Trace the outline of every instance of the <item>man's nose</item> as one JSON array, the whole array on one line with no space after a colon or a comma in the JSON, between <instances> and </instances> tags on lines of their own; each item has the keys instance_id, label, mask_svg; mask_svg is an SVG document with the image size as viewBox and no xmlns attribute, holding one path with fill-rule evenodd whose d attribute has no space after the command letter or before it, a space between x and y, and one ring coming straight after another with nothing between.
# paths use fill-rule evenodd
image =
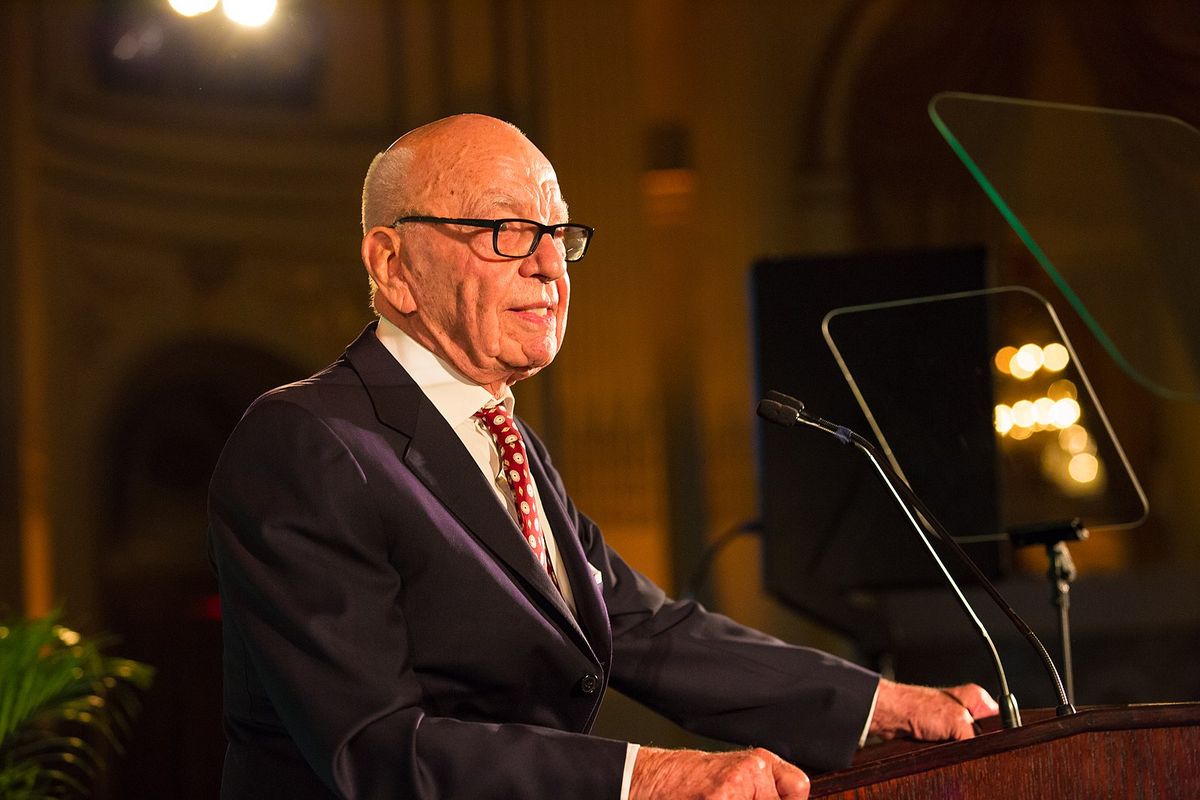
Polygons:
<instances>
[{"instance_id":1,"label":"man's nose","mask_svg":"<svg viewBox=\"0 0 1200 800\"><path fill-rule=\"evenodd\" d=\"M528 277L536 277L544 282L552 282L560 278L566 273L567 267L563 250L549 234L543 234L539 239L538 243L533 253L522 262L521 274Z\"/></svg>"}]
</instances>

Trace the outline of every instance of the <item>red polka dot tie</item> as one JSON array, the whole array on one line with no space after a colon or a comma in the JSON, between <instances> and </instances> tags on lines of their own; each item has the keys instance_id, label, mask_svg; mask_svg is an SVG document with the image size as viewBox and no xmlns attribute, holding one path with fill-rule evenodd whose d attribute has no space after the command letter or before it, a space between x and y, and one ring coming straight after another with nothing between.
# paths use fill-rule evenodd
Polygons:
<instances>
[{"instance_id":1,"label":"red polka dot tie","mask_svg":"<svg viewBox=\"0 0 1200 800\"><path fill-rule=\"evenodd\" d=\"M502 471L510 489L521 531L534 556L547 572L557 588L558 581L546 550L543 531L538 513L533 482L529 471L527 453L521 435L510 413L504 405L498 405L477 411L473 416L481 421L495 443L500 456Z\"/></svg>"}]
</instances>

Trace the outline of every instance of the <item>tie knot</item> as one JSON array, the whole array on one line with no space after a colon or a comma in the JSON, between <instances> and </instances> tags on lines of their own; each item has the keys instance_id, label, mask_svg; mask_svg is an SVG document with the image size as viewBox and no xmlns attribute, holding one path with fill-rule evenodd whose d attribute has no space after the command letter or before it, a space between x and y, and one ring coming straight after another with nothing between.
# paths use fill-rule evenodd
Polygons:
<instances>
[{"instance_id":1,"label":"tie knot","mask_svg":"<svg viewBox=\"0 0 1200 800\"><path fill-rule=\"evenodd\" d=\"M473 416L481 421L491 434L495 436L516 431L512 416L508 410L502 403L493 407L485 407L476 412Z\"/></svg>"}]
</instances>

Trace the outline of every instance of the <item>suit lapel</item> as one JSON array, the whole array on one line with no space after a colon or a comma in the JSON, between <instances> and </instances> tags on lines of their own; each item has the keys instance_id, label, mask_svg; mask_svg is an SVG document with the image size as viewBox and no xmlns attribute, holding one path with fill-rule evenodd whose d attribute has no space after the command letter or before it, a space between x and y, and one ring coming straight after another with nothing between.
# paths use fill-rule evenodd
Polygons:
<instances>
[{"instance_id":1,"label":"suit lapel","mask_svg":"<svg viewBox=\"0 0 1200 800\"><path fill-rule=\"evenodd\" d=\"M611 630L602 594L602 585L596 581L594 571L583 550L576 527L571 522L562 499L556 491L543 461L534 448L526 448L531 455L530 462L539 494L571 585L579 623L587 634L588 641L604 667L608 668L611 656ZM528 429L523 423L519 423L528 442Z\"/></svg>"},{"instance_id":2,"label":"suit lapel","mask_svg":"<svg viewBox=\"0 0 1200 800\"><path fill-rule=\"evenodd\" d=\"M493 490L455 433L420 389L375 336L375 324L371 324L346 351L346 358L361 378L380 422L407 436L410 440L402 456L405 463L430 491L508 570L518 584L552 622L568 631L585 652L592 653L589 644L559 592L532 555L515 523L497 500Z\"/></svg>"}]
</instances>

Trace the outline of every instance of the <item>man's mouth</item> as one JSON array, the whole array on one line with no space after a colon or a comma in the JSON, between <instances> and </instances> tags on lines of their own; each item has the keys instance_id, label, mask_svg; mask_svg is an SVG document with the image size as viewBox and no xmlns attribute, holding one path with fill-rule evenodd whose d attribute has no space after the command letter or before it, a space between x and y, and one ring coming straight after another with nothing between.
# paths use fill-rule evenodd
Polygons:
<instances>
[{"instance_id":1,"label":"man's mouth","mask_svg":"<svg viewBox=\"0 0 1200 800\"><path fill-rule=\"evenodd\" d=\"M554 313L553 306L544 304L532 305L516 307L509 309L520 314L528 314L544 318Z\"/></svg>"}]
</instances>

